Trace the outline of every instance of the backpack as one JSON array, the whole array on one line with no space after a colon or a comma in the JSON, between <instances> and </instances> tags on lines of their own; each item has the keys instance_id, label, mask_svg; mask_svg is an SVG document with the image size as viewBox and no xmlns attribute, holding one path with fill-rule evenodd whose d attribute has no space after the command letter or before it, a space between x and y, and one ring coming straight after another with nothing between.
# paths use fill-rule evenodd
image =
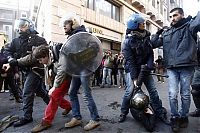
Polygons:
<instances>
[{"instance_id":1,"label":"backpack","mask_svg":"<svg viewBox=\"0 0 200 133\"><path fill-rule=\"evenodd\" d=\"M58 61L59 60L59 56L60 50L63 44L64 43L60 43L52 42L50 40L49 47L53 54L53 63Z\"/></svg>"}]
</instances>

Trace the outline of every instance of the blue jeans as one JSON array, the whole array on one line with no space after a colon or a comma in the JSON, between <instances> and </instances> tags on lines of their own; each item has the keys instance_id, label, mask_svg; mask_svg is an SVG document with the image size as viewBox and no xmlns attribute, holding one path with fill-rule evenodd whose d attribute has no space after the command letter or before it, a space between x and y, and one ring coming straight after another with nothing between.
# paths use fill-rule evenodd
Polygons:
<instances>
[{"instance_id":1,"label":"blue jeans","mask_svg":"<svg viewBox=\"0 0 200 133\"><path fill-rule=\"evenodd\" d=\"M123 86L125 83L125 73L124 75L125 71L124 69L118 69L119 78L119 82L120 86Z\"/></svg>"},{"instance_id":2,"label":"blue jeans","mask_svg":"<svg viewBox=\"0 0 200 133\"><path fill-rule=\"evenodd\" d=\"M102 85L105 85L105 81L108 85L111 85L111 77L112 69L104 67L103 70L103 74Z\"/></svg>"},{"instance_id":3,"label":"blue jeans","mask_svg":"<svg viewBox=\"0 0 200 133\"><path fill-rule=\"evenodd\" d=\"M69 91L69 95L72 107L72 109L73 117L77 119L82 119L82 117L80 113L80 106L77 93L78 93L78 91L81 85L82 85L83 91L83 97L84 101L88 107L89 111L90 111L90 115L92 119L93 120L98 121L100 117L99 117L96 105L94 101L92 96L91 89L89 86L89 82L90 76L86 76L88 77L72 77L72 79Z\"/></svg>"},{"instance_id":4,"label":"blue jeans","mask_svg":"<svg viewBox=\"0 0 200 133\"><path fill-rule=\"evenodd\" d=\"M181 67L177 68L167 69L167 73L169 77L168 80L169 78L169 99L171 111L171 117L187 117L188 115L191 101L190 92L190 87L192 79L194 72L194 68L192 67ZM178 99L177 99L179 91L179 83L180 85L180 89L181 103L182 101L181 107L179 112L178 110Z\"/></svg>"},{"instance_id":5,"label":"blue jeans","mask_svg":"<svg viewBox=\"0 0 200 133\"><path fill-rule=\"evenodd\" d=\"M150 97L150 103L152 107L155 112L156 115L158 116L162 115L164 110L163 109L161 99L160 101L159 96L154 83L153 77L150 75L146 77L143 82L145 85ZM130 73L127 73L126 76L126 88L125 93L124 95L122 104L121 109L121 113L127 115L129 111L129 103L131 96L132 98L133 86L133 82L131 78Z\"/></svg>"}]
</instances>

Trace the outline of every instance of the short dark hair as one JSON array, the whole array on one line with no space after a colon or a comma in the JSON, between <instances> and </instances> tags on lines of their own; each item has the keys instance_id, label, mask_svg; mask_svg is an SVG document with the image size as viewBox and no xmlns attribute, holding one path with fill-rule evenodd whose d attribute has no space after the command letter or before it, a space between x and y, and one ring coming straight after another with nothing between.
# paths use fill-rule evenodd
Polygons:
<instances>
[{"instance_id":1,"label":"short dark hair","mask_svg":"<svg viewBox=\"0 0 200 133\"><path fill-rule=\"evenodd\" d=\"M33 50L33 56L37 59L44 58L48 56L49 56L49 47L44 45L41 45L37 47Z\"/></svg>"},{"instance_id":2,"label":"short dark hair","mask_svg":"<svg viewBox=\"0 0 200 133\"><path fill-rule=\"evenodd\" d=\"M179 13L183 15L184 15L184 12L182 8L178 7L174 8L169 12L171 13L178 10Z\"/></svg>"}]
</instances>

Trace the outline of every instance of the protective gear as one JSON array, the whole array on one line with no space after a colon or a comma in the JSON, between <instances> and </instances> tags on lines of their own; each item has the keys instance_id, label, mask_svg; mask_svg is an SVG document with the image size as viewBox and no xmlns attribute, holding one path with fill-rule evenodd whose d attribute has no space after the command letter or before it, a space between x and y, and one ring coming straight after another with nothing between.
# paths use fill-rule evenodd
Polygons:
<instances>
[{"instance_id":1,"label":"protective gear","mask_svg":"<svg viewBox=\"0 0 200 133\"><path fill-rule=\"evenodd\" d=\"M140 121L144 126L147 131L152 132L153 132L155 128L156 120L154 112L152 108L149 107L144 110L139 110L134 108L130 108L130 111L135 120Z\"/></svg>"},{"instance_id":2,"label":"protective gear","mask_svg":"<svg viewBox=\"0 0 200 133\"><path fill-rule=\"evenodd\" d=\"M15 21L15 28L17 31L18 32L20 33L18 34L23 34L22 30L21 32L20 29L23 28L27 27L29 29L25 32L31 32L35 31L35 27L32 21L27 18L20 18L20 19Z\"/></svg>"},{"instance_id":3,"label":"protective gear","mask_svg":"<svg viewBox=\"0 0 200 133\"><path fill-rule=\"evenodd\" d=\"M149 103L149 98L140 88L133 96L130 100L130 107L132 107L139 110L146 109L144 108L148 107Z\"/></svg>"},{"instance_id":4,"label":"protective gear","mask_svg":"<svg viewBox=\"0 0 200 133\"><path fill-rule=\"evenodd\" d=\"M86 76L92 74L98 68L101 63L101 62L103 55L102 50L102 46L100 40L96 37L89 33L85 32L79 32L69 37L66 43L64 44L63 45L60 52L65 56L66 65L65 71L69 74L75 76Z\"/></svg>"},{"instance_id":5,"label":"protective gear","mask_svg":"<svg viewBox=\"0 0 200 133\"><path fill-rule=\"evenodd\" d=\"M200 85L192 85L192 89L191 93L193 97L194 103L197 109L200 109Z\"/></svg>"},{"instance_id":6,"label":"protective gear","mask_svg":"<svg viewBox=\"0 0 200 133\"><path fill-rule=\"evenodd\" d=\"M133 14L128 18L127 23L127 29L129 29L133 30L138 29L140 23L144 23L145 20L140 14L136 13L134 14Z\"/></svg>"},{"instance_id":7,"label":"protective gear","mask_svg":"<svg viewBox=\"0 0 200 133\"><path fill-rule=\"evenodd\" d=\"M62 17L60 21L59 26L62 27L70 22L72 22L72 29L75 29L80 26L80 20L79 16L78 16L74 13L68 13L68 14Z\"/></svg>"}]
</instances>

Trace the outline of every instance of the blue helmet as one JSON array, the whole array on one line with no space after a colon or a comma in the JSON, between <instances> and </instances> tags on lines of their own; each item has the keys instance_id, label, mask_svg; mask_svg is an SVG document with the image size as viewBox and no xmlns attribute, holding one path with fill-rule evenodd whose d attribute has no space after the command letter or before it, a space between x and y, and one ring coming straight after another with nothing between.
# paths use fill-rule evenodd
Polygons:
<instances>
[{"instance_id":1,"label":"blue helmet","mask_svg":"<svg viewBox=\"0 0 200 133\"><path fill-rule=\"evenodd\" d=\"M132 14L128 19L127 22L127 29L129 29L133 30L137 29L140 23L144 23L145 19L139 14L137 13Z\"/></svg>"}]
</instances>

